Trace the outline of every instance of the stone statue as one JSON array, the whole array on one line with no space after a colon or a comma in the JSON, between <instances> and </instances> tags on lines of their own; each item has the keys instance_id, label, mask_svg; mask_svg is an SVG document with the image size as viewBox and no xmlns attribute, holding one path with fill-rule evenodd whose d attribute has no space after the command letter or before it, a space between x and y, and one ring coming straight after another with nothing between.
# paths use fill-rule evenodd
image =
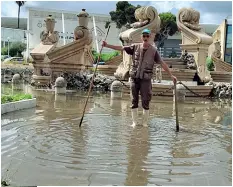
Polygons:
<instances>
[{"instance_id":1,"label":"stone statue","mask_svg":"<svg viewBox=\"0 0 233 187\"><path fill-rule=\"evenodd\" d=\"M202 29L201 28L199 24L200 14L199 12L191 8L182 8L181 10L180 8L179 15L179 19L181 22L182 23L187 27L192 30L198 31Z\"/></svg>"},{"instance_id":2,"label":"stone statue","mask_svg":"<svg viewBox=\"0 0 233 187\"><path fill-rule=\"evenodd\" d=\"M53 15L49 15L46 19L47 20L43 20L46 22L46 31L42 31L40 35L41 40L42 44L47 45L51 45L57 43L59 39L59 36L58 31L54 31L56 21L55 20L52 16Z\"/></svg>"},{"instance_id":3,"label":"stone statue","mask_svg":"<svg viewBox=\"0 0 233 187\"><path fill-rule=\"evenodd\" d=\"M141 43L141 32L146 28L151 30L151 36L149 41L153 46L154 44L154 37L159 30L161 21L159 15L157 11L154 7L150 6L145 6L139 8L135 10L135 17L138 21L130 25L132 28L126 30L120 33L119 38L124 46L128 46L135 43ZM115 73L114 72L114 76L122 80L127 80L129 74L128 74L130 66L132 59L126 52L123 52L123 61L118 67Z\"/></svg>"},{"instance_id":4,"label":"stone statue","mask_svg":"<svg viewBox=\"0 0 233 187\"><path fill-rule=\"evenodd\" d=\"M221 39L221 32L222 31L218 30L217 31L213 33L212 37L213 39L213 43L209 46L208 51L208 56L211 57L212 55L217 58L220 59L221 57L221 43L220 45Z\"/></svg>"},{"instance_id":5,"label":"stone statue","mask_svg":"<svg viewBox=\"0 0 233 187\"><path fill-rule=\"evenodd\" d=\"M183 54L181 55L180 60L185 63L187 69L191 69L195 70L197 69L195 59L193 54L187 54L189 53L185 50Z\"/></svg>"}]
</instances>

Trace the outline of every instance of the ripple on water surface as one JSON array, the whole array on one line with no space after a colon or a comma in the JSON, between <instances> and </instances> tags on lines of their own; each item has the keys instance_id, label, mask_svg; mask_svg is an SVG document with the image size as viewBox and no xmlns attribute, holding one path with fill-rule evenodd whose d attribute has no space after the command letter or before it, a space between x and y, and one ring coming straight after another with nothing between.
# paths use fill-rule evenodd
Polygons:
<instances>
[{"instance_id":1,"label":"ripple on water surface","mask_svg":"<svg viewBox=\"0 0 233 187\"><path fill-rule=\"evenodd\" d=\"M151 103L150 125L147 129L140 126L133 129L130 125L131 121L130 102L124 99L111 102L107 94L100 97L93 97L88 104L82 128L78 127L85 99L84 97L68 97L64 100L54 102L54 96L43 94L38 98L38 108L20 111L2 115L2 169L3 177L10 179L11 184L27 185L231 185L232 162L231 155L231 114L226 110L218 107L215 103L188 103L179 106L180 122L182 129L180 133L175 133L175 122L172 102L168 101L164 102L156 100ZM221 119L218 123L214 123L217 114ZM142 110L138 115L141 119ZM197 111L203 109L202 113Z\"/></svg>"}]
</instances>

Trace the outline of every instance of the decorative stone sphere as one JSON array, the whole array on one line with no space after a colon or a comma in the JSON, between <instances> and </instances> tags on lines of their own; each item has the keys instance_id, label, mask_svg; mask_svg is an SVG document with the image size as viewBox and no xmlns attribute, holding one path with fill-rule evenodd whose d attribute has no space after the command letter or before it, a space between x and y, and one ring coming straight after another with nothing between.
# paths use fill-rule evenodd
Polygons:
<instances>
[{"instance_id":1,"label":"decorative stone sphere","mask_svg":"<svg viewBox=\"0 0 233 187\"><path fill-rule=\"evenodd\" d=\"M121 92L122 88L122 83L119 81L113 81L113 83L111 85L111 91L116 92Z\"/></svg>"},{"instance_id":2,"label":"decorative stone sphere","mask_svg":"<svg viewBox=\"0 0 233 187\"><path fill-rule=\"evenodd\" d=\"M66 80L62 77L58 77L55 82L55 87L58 87L63 88L67 86L67 84Z\"/></svg>"},{"instance_id":3,"label":"decorative stone sphere","mask_svg":"<svg viewBox=\"0 0 233 187\"><path fill-rule=\"evenodd\" d=\"M13 74L12 81L13 82L18 82L22 79L21 78L19 74L15 74L14 76Z\"/></svg>"}]
</instances>

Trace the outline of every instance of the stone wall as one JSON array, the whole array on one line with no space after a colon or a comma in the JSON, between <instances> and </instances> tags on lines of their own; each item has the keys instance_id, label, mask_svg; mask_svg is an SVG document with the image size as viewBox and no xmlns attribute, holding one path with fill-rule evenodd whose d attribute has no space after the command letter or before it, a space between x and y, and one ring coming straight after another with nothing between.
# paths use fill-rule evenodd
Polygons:
<instances>
[{"instance_id":1,"label":"stone wall","mask_svg":"<svg viewBox=\"0 0 233 187\"><path fill-rule=\"evenodd\" d=\"M214 86L212 92L211 91L211 96L218 98L226 98L231 99L232 97L232 83L222 83L214 82L210 82L205 85L212 85Z\"/></svg>"}]
</instances>

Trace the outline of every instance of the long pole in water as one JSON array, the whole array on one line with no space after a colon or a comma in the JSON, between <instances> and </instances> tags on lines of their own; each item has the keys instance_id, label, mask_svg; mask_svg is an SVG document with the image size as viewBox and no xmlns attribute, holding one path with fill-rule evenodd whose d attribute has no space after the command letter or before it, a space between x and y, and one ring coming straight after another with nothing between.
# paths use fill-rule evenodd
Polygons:
<instances>
[{"instance_id":1,"label":"long pole in water","mask_svg":"<svg viewBox=\"0 0 233 187\"><path fill-rule=\"evenodd\" d=\"M175 96L175 106L176 120L176 131L179 132L179 126L178 113L178 109L177 94L177 87L176 89L177 83L175 82L174 86L174 90L175 94L174 92Z\"/></svg>"},{"instance_id":2,"label":"long pole in water","mask_svg":"<svg viewBox=\"0 0 233 187\"><path fill-rule=\"evenodd\" d=\"M89 97L93 84L93 83L95 76L96 72L100 59L101 54L102 52L103 46L102 46L100 51L96 66L94 72L94 74L93 74L91 82L88 93L88 96L86 100L83 112L82 117L80 121L79 127L81 127L81 126L85 112L85 111ZM109 25L105 38L104 42L105 41L106 41L109 31L110 27Z\"/></svg>"}]
</instances>

